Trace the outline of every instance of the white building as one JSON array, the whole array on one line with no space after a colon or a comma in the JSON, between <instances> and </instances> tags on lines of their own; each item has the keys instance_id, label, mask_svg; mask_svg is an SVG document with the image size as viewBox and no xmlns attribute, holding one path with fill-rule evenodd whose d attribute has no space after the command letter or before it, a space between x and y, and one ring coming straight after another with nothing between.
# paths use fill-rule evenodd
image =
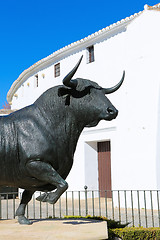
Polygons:
<instances>
[{"instance_id":1,"label":"white building","mask_svg":"<svg viewBox=\"0 0 160 240\"><path fill-rule=\"evenodd\" d=\"M119 114L117 118L111 122L101 121L97 127L85 129L80 138L76 150L73 167L67 179L71 190L83 189L86 184L89 189L101 189L105 188L110 189L160 189L160 3L152 7L145 5L144 10L109 26L81 40L71 44L55 52L49 56L41 60L23 72L13 84L8 93L7 98L13 109L19 109L31 104L47 89L53 86L61 84L64 77L75 65L79 59L81 55L84 55L83 61L74 77L86 78L96 82L101 86L106 87L110 87L118 83L125 69L126 74L125 81L118 91L108 96L115 107L119 110ZM106 183L105 187L102 183Z\"/></svg>"}]
</instances>

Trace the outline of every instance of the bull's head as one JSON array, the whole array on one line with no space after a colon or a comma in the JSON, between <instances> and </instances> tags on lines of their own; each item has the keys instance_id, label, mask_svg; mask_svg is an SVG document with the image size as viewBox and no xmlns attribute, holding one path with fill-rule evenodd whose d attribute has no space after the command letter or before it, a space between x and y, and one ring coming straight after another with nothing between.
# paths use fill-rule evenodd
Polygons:
<instances>
[{"instance_id":1,"label":"bull's head","mask_svg":"<svg viewBox=\"0 0 160 240\"><path fill-rule=\"evenodd\" d=\"M103 88L101 87L96 83L89 80L84 79L80 79L80 78L72 80L72 78L77 70L82 60L83 55L76 65L63 80L63 84L68 88L66 90L62 89L60 95L66 95L68 92L68 100L66 101L66 105L70 105L70 99L71 95L74 99L78 99L79 104L77 108L82 113L80 114L84 113L82 118L86 119L86 124L85 126L89 127L96 126L100 120L109 120L109 121L116 118L118 114L118 110L116 109L105 95L105 94L109 94L114 92L119 89L123 82L125 76L125 72L123 72L123 74L122 78L118 84L113 87L109 88ZM84 95L85 96L85 100L83 100L84 105L80 100L80 99L84 99Z\"/></svg>"}]
</instances>

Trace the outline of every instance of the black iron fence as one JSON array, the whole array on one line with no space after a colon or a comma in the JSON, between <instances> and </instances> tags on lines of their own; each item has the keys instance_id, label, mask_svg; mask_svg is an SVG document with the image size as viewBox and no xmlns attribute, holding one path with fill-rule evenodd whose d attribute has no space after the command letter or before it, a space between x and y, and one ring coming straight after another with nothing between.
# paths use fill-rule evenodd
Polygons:
<instances>
[{"instance_id":1,"label":"black iron fence","mask_svg":"<svg viewBox=\"0 0 160 240\"><path fill-rule=\"evenodd\" d=\"M67 216L101 216L120 221L122 223L129 223L129 226L157 227L160 227L160 204L159 200L160 194L160 190L127 190L100 191L96 191L88 190L86 187L84 191L68 191L64 193L57 203L53 205L36 201L35 194L29 203L26 210L26 216L31 219L51 218ZM0 193L0 219L12 219L15 217L15 213L20 201L21 195L20 193L18 198L16 193ZM108 196L112 196L109 199Z\"/></svg>"}]
</instances>

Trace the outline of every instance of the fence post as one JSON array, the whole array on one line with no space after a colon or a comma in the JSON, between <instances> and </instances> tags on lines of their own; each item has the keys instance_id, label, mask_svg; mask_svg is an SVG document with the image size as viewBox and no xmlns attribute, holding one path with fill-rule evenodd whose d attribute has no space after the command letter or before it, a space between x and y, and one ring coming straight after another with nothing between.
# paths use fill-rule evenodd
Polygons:
<instances>
[{"instance_id":1,"label":"fence post","mask_svg":"<svg viewBox=\"0 0 160 240\"><path fill-rule=\"evenodd\" d=\"M33 217L35 220L35 196L34 194L32 200L33 198Z\"/></svg>"},{"instance_id":2,"label":"fence post","mask_svg":"<svg viewBox=\"0 0 160 240\"><path fill-rule=\"evenodd\" d=\"M40 206L40 220L42 217L42 202L41 201L39 202ZM40 191L40 195L41 197L41 193Z\"/></svg>"},{"instance_id":3,"label":"fence post","mask_svg":"<svg viewBox=\"0 0 160 240\"><path fill-rule=\"evenodd\" d=\"M107 191L105 191L105 206L106 214L106 218L108 218L108 211L107 198Z\"/></svg>"},{"instance_id":4,"label":"fence post","mask_svg":"<svg viewBox=\"0 0 160 240\"><path fill-rule=\"evenodd\" d=\"M15 220L15 194L13 194L13 217Z\"/></svg>"},{"instance_id":5,"label":"fence post","mask_svg":"<svg viewBox=\"0 0 160 240\"><path fill-rule=\"evenodd\" d=\"M48 218L48 202L46 202L46 218Z\"/></svg>"},{"instance_id":6,"label":"fence post","mask_svg":"<svg viewBox=\"0 0 160 240\"><path fill-rule=\"evenodd\" d=\"M87 188L89 188L85 185L84 187L85 191L85 203L86 213L86 217L88 214L88 206L87 193Z\"/></svg>"},{"instance_id":7,"label":"fence post","mask_svg":"<svg viewBox=\"0 0 160 240\"><path fill-rule=\"evenodd\" d=\"M132 226L134 226L134 211L133 198L133 191L131 189L131 201L132 215L132 222L133 222Z\"/></svg>"},{"instance_id":8,"label":"fence post","mask_svg":"<svg viewBox=\"0 0 160 240\"><path fill-rule=\"evenodd\" d=\"M121 213L120 200L120 193L118 189L118 201L119 215L119 220L121 223Z\"/></svg>"},{"instance_id":9,"label":"fence post","mask_svg":"<svg viewBox=\"0 0 160 240\"><path fill-rule=\"evenodd\" d=\"M95 216L94 209L94 191L92 191L92 205L93 213L92 211L93 218Z\"/></svg>"},{"instance_id":10,"label":"fence post","mask_svg":"<svg viewBox=\"0 0 160 240\"><path fill-rule=\"evenodd\" d=\"M62 215L61 202L61 197L59 200L59 216L61 219Z\"/></svg>"},{"instance_id":11,"label":"fence post","mask_svg":"<svg viewBox=\"0 0 160 240\"><path fill-rule=\"evenodd\" d=\"M160 213L159 200L159 191L157 189L157 202L158 210L158 214L159 226L160 228Z\"/></svg>"},{"instance_id":12,"label":"fence post","mask_svg":"<svg viewBox=\"0 0 160 240\"><path fill-rule=\"evenodd\" d=\"M66 216L68 216L68 204L67 191L66 192Z\"/></svg>"},{"instance_id":13,"label":"fence post","mask_svg":"<svg viewBox=\"0 0 160 240\"><path fill-rule=\"evenodd\" d=\"M2 210L1 212L2 208L2 206L1 202L2 204L1 199L1 194L0 197L0 219L2 219Z\"/></svg>"},{"instance_id":14,"label":"fence post","mask_svg":"<svg viewBox=\"0 0 160 240\"><path fill-rule=\"evenodd\" d=\"M74 191L72 191L72 216L74 216Z\"/></svg>"},{"instance_id":15,"label":"fence post","mask_svg":"<svg viewBox=\"0 0 160 240\"><path fill-rule=\"evenodd\" d=\"M113 194L113 190L111 191L112 195L112 217L114 221L114 205Z\"/></svg>"},{"instance_id":16,"label":"fence post","mask_svg":"<svg viewBox=\"0 0 160 240\"><path fill-rule=\"evenodd\" d=\"M99 216L101 216L101 202L100 193L100 189L99 191Z\"/></svg>"},{"instance_id":17,"label":"fence post","mask_svg":"<svg viewBox=\"0 0 160 240\"><path fill-rule=\"evenodd\" d=\"M147 211L146 202L146 198L145 189L144 191L144 200L145 214L145 218L146 224L146 228L148 228L147 215Z\"/></svg>"},{"instance_id":18,"label":"fence post","mask_svg":"<svg viewBox=\"0 0 160 240\"><path fill-rule=\"evenodd\" d=\"M124 194L125 204L125 211L126 223L128 223L128 216L127 213L128 215L127 208L127 201L126 194L126 190L124 190Z\"/></svg>"},{"instance_id":19,"label":"fence post","mask_svg":"<svg viewBox=\"0 0 160 240\"><path fill-rule=\"evenodd\" d=\"M9 219L9 215L8 202L8 194L6 194L6 199L7 203L6 207L7 213L7 219Z\"/></svg>"},{"instance_id":20,"label":"fence post","mask_svg":"<svg viewBox=\"0 0 160 240\"><path fill-rule=\"evenodd\" d=\"M152 220L152 227L154 227L154 218L153 205L152 192L150 189L150 196L151 206Z\"/></svg>"},{"instance_id":21,"label":"fence post","mask_svg":"<svg viewBox=\"0 0 160 240\"><path fill-rule=\"evenodd\" d=\"M137 189L137 195L138 205L138 209L139 223L140 228L141 226L141 218L140 205L139 195L139 191Z\"/></svg>"},{"instance_id":22,"label":"fence post","mask_svg":"<svg viewBox=\"0 0 160 240\"><path fill-rule=\"evenodd\" d=\"M53 210L52 208L53 212L53 218L57 217L56 216L55 209L55 204L53 204Z\"/></svg>"},{"instance_id":23,"label":"fence post","mask_svg":"<svg viewBox=\"0 0 160 240\"><path fill-rule=\"evenodd\" d=\"M81 202L80 195L80 191L78 191L78 195L79 205L79 216L81 216Z\"/></svg>"}]
</instances>

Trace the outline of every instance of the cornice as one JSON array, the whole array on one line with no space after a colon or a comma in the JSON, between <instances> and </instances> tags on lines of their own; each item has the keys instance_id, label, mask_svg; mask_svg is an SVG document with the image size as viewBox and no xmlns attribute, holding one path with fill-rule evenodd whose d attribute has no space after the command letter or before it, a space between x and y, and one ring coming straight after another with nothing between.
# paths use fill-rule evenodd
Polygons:
<instances>
[{"instance_id":1,"label":"cornice","mask_svg":"<svg viewBox=\"0 0 160 240\"><path fill-rule=\"evenodd\" d=\"M13 83L7 95L7 100L9 104L12 104L12 99L15 93L24 81L32 75L39 71L41 69L50 64L55 62L60 59L67 56L73 52L77 49L77 50L81 48L86 47L90 45L94 42L99 41L109 34L118 29L124 27L135 18L140 15L143 11L140 11L140 12L125 18L120 21L119 21L108 26L78 41L72 43L56 51L50 55L45 58L44 58L37 62L27 69L22 72L17 79Z\"/></svg>"},{"instance_id":2,"label":"cornice","mask_svg":"<svg viewBox=\"0 0 160 240\"><path fill-rule=\"evenodd\" d=\"M17 110L5 109L0 109L0 115L7 115L16 111Z\"/></svg>"},{"instance_id":3,"label":"cornice","mask_svg":"<svg viewBox=\"0 0 160 240\"><path fill-rule=\"evenodd\" d=\"M157 4L153 6L150 6L146 4L144 7L145 10L153 10L160 11L160 3Z\"/></svg>"}]
</instances>

